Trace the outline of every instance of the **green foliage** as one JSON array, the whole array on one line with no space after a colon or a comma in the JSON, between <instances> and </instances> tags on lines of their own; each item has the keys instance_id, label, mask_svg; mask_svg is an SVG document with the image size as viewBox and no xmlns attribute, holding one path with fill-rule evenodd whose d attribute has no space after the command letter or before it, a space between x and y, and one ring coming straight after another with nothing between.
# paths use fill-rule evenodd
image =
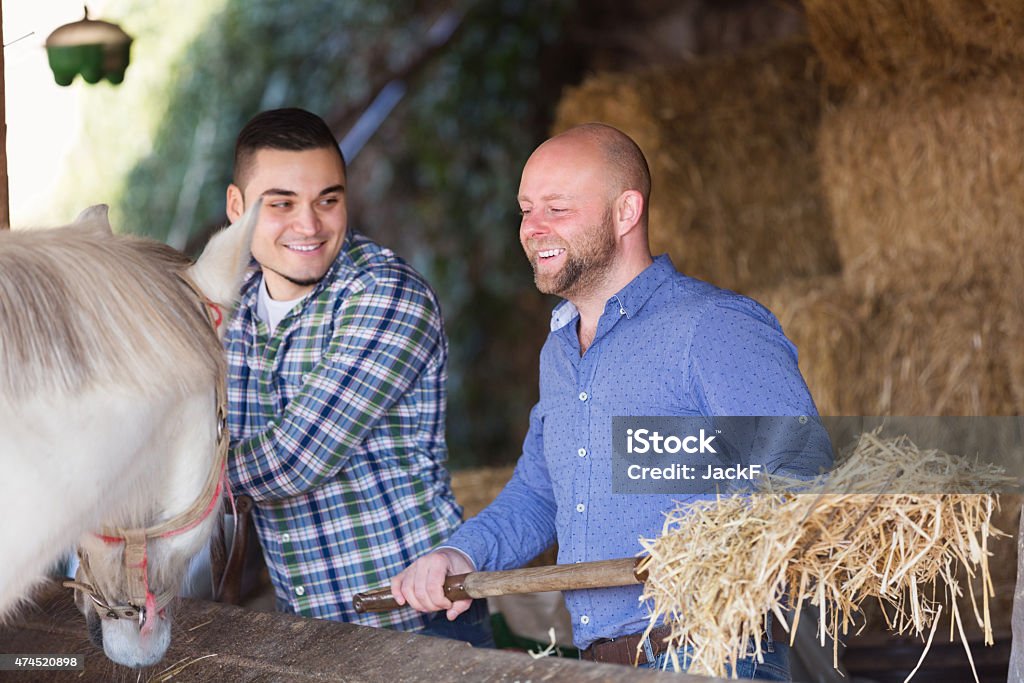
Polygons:
<instances>
[{"instance_id":1,"label":"green foliage","mask_svg":"<svg viewBox=\"0 0 1024 683\"><path fill-rule=\"evenodd\" d=\"M390 187L380 185L372 205L380 207L397 184L408 189L410 198L377 224L407 231L414 226L416 251L402 248L411 246L407 232L390 232L384 240L406 256L430 279L441 295L452 345L450 366L449 439L454 464L492 464L517 458L531 405L536 399L537 355L547 331L547 302L535 291L529 267L519 245L517 192L522 166L530 152L545 136L552 103L536 96L541 89L541 47L554 38L565 3L534 3L508 2L470 14L460 38L436 65L419 79L410 98L380 135L391 142L387 156L378 161L392 165L395 180Z\"/></svg>"},{"instance_id":2,"label":"green foliage","mask_svg":"<svg viewBox=\"0 0 1024 683\"><path fill-rule=\"evenodd\" d=\"M87 206L100 202L112 204L111 220L115 228L138 232L146 228L140 214L122 215L119 210L124 192L135 188L124 183L137 162L151 152L153 140L164 123L166 112L173 111L173 87L177 67L187 59L189 46L227 0L114 0L105 5L103 13L96 17L117 22L133 37L131 60L124 83L116 87L105 82L88 86L79 81L69 87L80 99L82 115L78 144L61 165L64 170L57 186L61 189L46 205L33 209L44 222L66 222Z\"/></svg>"},{"instance_id":3,"label":"green foliage","mask_svg":"<svg viewBox=\"0 0 1024 683\"><path fill-rule=\"evenodd\" d=\"M172 70L178 76L170 88L173 93L151 153L137 164L128 177L121 207L125 216L148 216L144 233L182 247L189 233L211 217L223 215L224 188L230 180L234 136L245 122L259 110L283 106L300 106L322 114L365 95L371 81L369 69L377 67L375 51L383 35L396 44L395 52L413 43L423 27L400 11L399 3L366 3L305 0L283 3L273 0L229 0Z\"/></svg>"},{"instance_id":4,"label":"green foliage","mask_svg":"<svg viewBox=\"0 0 1024 683\"><path fill-rule=\"evenodd\" d=\"M519 246L516 195L522 163L546 133L556 95L545 75L544 51L557 40L571 0L508 0L475 4L452 43L409 83L408 95L349 169L352 224L396 251L424 273L441 297L451 343L449 398L449 443L453 465L494 464L516 458L536 389L536 358L547 328L547 303L535 292L529 268ZM129 172L117 211L127 218L127 227L182 247L190 234L223 217L224 190L230 179L234 137L246 120L260 110L282 106L300 106L328 117L372 95L369 89L419 51L435 13L430 3L390 0L367 3L350 0L228 0L173 68L167 107L150 152Z\"/></svg>"}]
</instances>

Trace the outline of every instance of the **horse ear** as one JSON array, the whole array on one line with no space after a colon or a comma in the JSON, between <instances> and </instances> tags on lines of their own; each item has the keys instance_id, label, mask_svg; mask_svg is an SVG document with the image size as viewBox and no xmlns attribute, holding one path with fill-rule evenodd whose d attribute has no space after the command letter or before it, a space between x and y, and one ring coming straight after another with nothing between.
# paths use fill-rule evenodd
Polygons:
<instances>
[{"instance_id":1,"label":"horse ear","mask_svg":"<svg viewBox=\"0 0 1024 683\"><path fill-rule=\"evenodd\" d=\"M71 225L77 228L112 234L112 229L110 225L108 215L109 207L105 204L97 204L87 208L80 213Z\"/></svg>"},{"instance_id":2,"label":"horse ear","mask_svg":"<svg viewBox=\"0 0 1024 683\"><path fill-rule=\"evenodd\" d=\"M250 247L253 230L259 215L261 200L257 200L236 222L220 231L210 239L196 263L187 272L193 281L210 300L226 308L230 308L237 302L245 272L251 261Z\"/></svg>"}]
</instances>

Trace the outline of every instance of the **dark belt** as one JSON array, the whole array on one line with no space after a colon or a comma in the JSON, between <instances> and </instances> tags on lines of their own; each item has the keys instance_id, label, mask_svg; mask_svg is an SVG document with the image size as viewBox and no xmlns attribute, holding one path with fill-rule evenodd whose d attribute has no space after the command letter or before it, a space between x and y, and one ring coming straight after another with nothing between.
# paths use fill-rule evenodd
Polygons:
<instances>
[{"instance_id":1,"label":"dark belt","mask_svg":"<svg viewBox=\"0 0 1024 683\"><path fill-rule=\"evenodd\" d=\"M597 662L642 666L650 662L644 647L638 651L644 637L643 632L631 635L607 639L599 639L580 652L580 658ZM652 630L648 635L654 658L667 651L668 647L667 639L671 632L671 627L663 625Z\"/></svg>"},{"instance_id":2,"label":"dark belt","mask_svg":"<svg viewBox=\"0 0 1024 683\"><path fill-rule=\"evenodd\" d=\"M597 662L620 664L632 666L642 666L650 662L645 648L640 647L644 637L643 632L632 635L594 641L587 649L580 651L580 658ZM662 625L652 630L648 635L654 659L669 649L668 639L672 630L668 625ZM772 618L772 641L788 642L788 636L776 618Z\"/></svg>"}]
</instances>

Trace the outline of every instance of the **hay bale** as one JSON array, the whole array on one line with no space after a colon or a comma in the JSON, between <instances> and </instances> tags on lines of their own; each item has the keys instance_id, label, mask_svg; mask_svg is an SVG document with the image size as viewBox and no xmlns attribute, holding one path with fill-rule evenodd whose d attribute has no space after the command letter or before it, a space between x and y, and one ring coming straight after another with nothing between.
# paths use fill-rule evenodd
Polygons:
<instances>
[{"instance_id":1,"label":"hay bale","mask_svg":"<svg viewBox=\"0 0 1024 683\"><path fill-rule=\"evenodd\" d=\"M839 262L821 192L818 164L814 151L822 103L820 63L807 43L789 43L753 53L696 62L689 65L620 74L597 74L566 93L558 107L554 132L588 121L602 121L618 127L635 139L648 157L653 177L649 238L655 253L669 252L678 269L734 290L765 286L793 277L835 273Z\"/></svg>"},{"instance_id":2,"label":"hay bale","mask_svg":"<svg viewBox=\"0 0 1024 683\"><path fill-rule=\"evenodd\" d=\"M557 105L552 134L557 134L573 126L594 121L601 121L617 127L630 136L644 152L648 159L653 175L658 151L663 147L662 125L657 114L658 107L649 97L650 90L646 81L659 77L661 70L643 71L629 73L602 72L588 77L581 85L568 88Z\"/></svg>"},{"instance_id":3,"label":"hay bale","mask_svg":"<svg viewBox=\"0 0 1024 683\"><path fill-rule=\"evenodd\" d=\"M769 288L751 291L751 295L775 313L785 332L798 348L800 369L822 415L1024 415L1024 354L1020 354L1020 341L1024 336L1024 309L1016 299L1022 287L980 279L965 285L946 284L936 289L892 289L872 296L856 290L838 276L796 280Z\"/></svg>"},{"instance_id":4,"label":"hay bale","mask_svg":"<svg viewBox=\"0 0 1024 683\"><path fill-rule=\"evenodd\" d=\"M845 389L850 393L848 408L861 415L1024 415L1024 405L1014 393L1014 382L1024 381L1013 364L1020 353L1020 338L1004 334L1004 321L1024 316L1019 306L1001 306L999 290L983 280L965 285L947 285L936 290L888 291L870 298L862 308L864 337L857 380Z\"/></svg>"},{"instance_id":5,"label":"hay bale","mask_svg":"<svg viewBox=\"0 0 1024 683\"><path fill-rule=\"evenodd\" d=\"M994 280L1024 257L1024 126L1020 113L1024 108L1024 92L1019 87L1024 67L965 82L948 80L912 83L898 92L863 88L840 107L823 117L819 146L824 182L844 274L852 285L870 294L890 288L935 288L950 283L962 283L987 272Z\"/></svg>"},{"instance_id":6,"label":"hay bale","mask_svg":"<svg viewBox=\"0 0 1024 683\"><path fill-rule=\"evenodd\" d=\"M864 333L860 299L848 290L839 276L820 276L820 277L795 280L769 288L751 291L751 296L767 307L775 314L788 338L798 347L799 366L820 414L825 415L857 414L856 407L850 399L850 387L858 381L861 349Z\"/></svg>"},{"instance_id":7,"label":"hay bale","mask_svg":"<svg viewBox=\"0 0 1024 683\"><path fill-rule=\"evenodd\" d=\"M504 467L486 467L452 471L451 475L453 492L457 501L464 509L463 518L468 519L474 516L493 501L510 479L514 470L514 465Z\"/></svg>"},{"instance_id":8,"label":"hay bale","mask_svg":"<svg viewBox=\"0 0 1024 683\"><path fill-rule=\"evenodd\" d=\"M1004 276L1000 291L1001 297L1000 306L1002 314L999 329L1001 335L1007 340L1015 340L1015 344L1008 342L1006 346L1009 380L1015 403L1019 408L1018 414L1024 415L1024 354L1020 350L1021 342L1024 338L1024 305L1021 301L1021 294L1024 290L1024 259L1011 264L1009 270Z\"/></svg>"},{"instance_id":9,"label":"hay bale","mask_svg":"<svg viewBox=\"0 0 1024 683\"><path fill-rule=\"evenodd\" d=\"M1017 0L928 0L937 24L943 27L954 43L962 48L964 53L973 55L975 62L988 57L994 60L1019 60L1024 54L1024 41L1020 40L1024 32L1024 4Z\"/></svg>"},{"instance_id":10,"label":"hay bale","mask_svg":"<svg viewBox=\"0 0 1024 683\"><path fill-rule=\"evenodd\" d=\"M1024 56L1024 43L1020 39L1024 21L1024 6L1015 0L804 0L809 33L813 44L824 63L828 82L839 85L914 79L930 73L943 73L962 78L986 69L993 62L1020 61Z\"/></svg>"},{"instance_id":11,"label":"hay bale","mask_svg":"<svg viewBox=\"0 0 1024 683\"><path fill-rule=\"evenodd\" d=\"M843 85L867 81L890 80L912 65L916 68L926 68L946 54L949 37L932 15L927 0L803 0L810 38L824 64L829 82Z\"/></svg>"}]
</instances>

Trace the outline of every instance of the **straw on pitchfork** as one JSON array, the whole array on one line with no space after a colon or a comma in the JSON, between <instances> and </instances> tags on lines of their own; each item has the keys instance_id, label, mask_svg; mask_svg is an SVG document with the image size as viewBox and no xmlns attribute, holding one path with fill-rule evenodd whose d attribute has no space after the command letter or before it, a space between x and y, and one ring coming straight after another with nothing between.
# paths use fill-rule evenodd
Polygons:
<instances>
[{"instance_id":1,"label":"straw on pitchfork","mask_svg":"<svg viewBox=\"0 0 1024 683\"><path fill-rule=\"evenodd\" d=\"M787 627L786 614L792 606L791 644L798 628L801 605L806 601L822 610L817 632L821 641L847 634L864 601L872 597L882 604L888 628L897 633L928 634L926 654L944 607L964 646L974 669L956 599L963 594L956 568L965 569L975 618L984 631L986 645L993 642L988 600L994 595L988 564L988 540L1002 533L990 525L991 516L998 503L994 492L1014 481L995 466L975 464L937 450L920 450L906 437L884 440L875 433L863 434L851 454L824 479L811 483L768 478L759 493L724 497L681 506L668 515L660 538L641 541L647 555L638 569L648 571L643 598L653 603L649 630L663 620L671 625L670 651L686 646L689 672L728 677L736 660L752 654L761 659L761 635L768 612ZM975 587L980 585L980 611L975 600ZM838 668L838 647L833 650L833 664Z\"/></svg>"}]
</instances>

